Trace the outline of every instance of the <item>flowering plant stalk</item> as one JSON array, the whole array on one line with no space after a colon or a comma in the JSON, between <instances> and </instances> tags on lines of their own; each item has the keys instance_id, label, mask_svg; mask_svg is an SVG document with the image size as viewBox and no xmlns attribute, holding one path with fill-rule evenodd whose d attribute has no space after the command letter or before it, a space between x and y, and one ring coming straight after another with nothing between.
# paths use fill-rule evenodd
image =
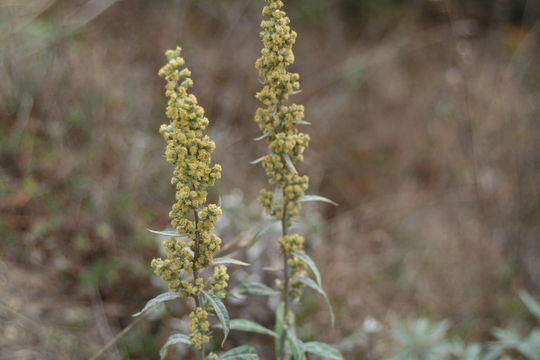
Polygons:
<instances>
[{"instance_id":1,"label":"flowering plant stalk","mask_svg":"<svg viewBox=\"0 0 540 360\"><path fill-rule=\"evenodd\" d=\"M304 251L304 237L289 231L293 220L299 213L301 202L318 200L330 202L321 196L304 195L308 185L308 176L300 175L296 169L296 164L303 161L303 153L311 138L298 130L297 125L309 125L304 120L304 106L295 104L287 105L289 97L300 91L299 75L288 71L287 67L293 64L295 59L292 49L297 37L296 32L289 27L290 20L282 9L284 3L280 0L266 0L262 13L264 18L261 24L262 30L260 34L263 45L261 55L255 64L264 87L255 96L264 105L256 110L255 120L264 134L259 139L265 139L271 153L259 159L269 179L269 183L275 186L274 191L263 189L260 194L260 201L267 212L281 222L282 234L278 241L283 258L283 278L278 283L281 292L282 302L276 313L276 358L283 360L288 359L291 354L294 359L305 359L305 352L311 352L321 356L329 356L330 351L336 359L341 357L338 351L323 343L302 343L296 336L293 303L298 301L306 286L323 295L329 305L328 299L321 287L320 275L313 261ZM308 266L313 271L317 283L307 276Z\"/></svg>"},{"instance_id":2,"label":"flowering plant stalk","mask_svg":"<svg viewBox=\"0 0 540 360\"><path fill-rule=\"evenodd\" d=\"M143 312L160 302L177 298L192 298L195 307L190 314L190 335L176 334L171 336L160 353L164 358L168 346L178 343L190 344L200 353L200 359L207 359L205 346L211 339L209 316L212 312L220 319L226 338L229 326L228 312L220 299L225 298L229 277L226 266L222 265L214 266L211 275L204 277L204 271L213 265L227 263L214 258L215 253L220 250L221 239L213 233L214 223L223 211L215 204L207 204L208 187L214 185L221 175L221 168L219 164L211 165L211 155L215 148L214 142L203 133L209 122L202 107L198 105L197 98L188 92L193 83L190 77L191 73L184 65L180 47L166 52L168 63L160 69L159 75L166 80L166 95L168 99L166 115L170 122L161 126L160 131L167 144L165 153L167 161L174 166L171 182L176 188L176 201L169 214L174 231L170 232L158 232L169 237L163 244L167 258L153 259L151 265L156 273L168 286L169 292L159 296L148 303ZM217 359L217 354L210 353L209 359Z\"/></svg>"},{"instance_id":3,"label":"flowering plant stalk","mask_svg":"<svg viewBox=\"0 0 540 360\"><path fill-rule=\"evenodd\" d=\"M224 343L230 329L269 335L274 338L276 359L306 360L306 353L337 360L344 359L339 351L329 345L319 342L302 342L297 338L293 303L298 302L306 287L314 290L323 296L330 309L333 323L333 311L322 287L320 274L314 262L304 251L304 237L290 232L293 220L299 213L301 201L331 201L320 196L305 195L308 185L308 177L299 175L294 165L303 160L303 153L309 142L309 136L299 131L297 125L305 124L303 105L287 104L289 97L300 90L299 75L288 71L287 67L295 62L292 48L297 36L291 28L281 0L265 0L261 36L264 46L256 65L264 87L255 97L264 105L256 111L255 119L264 133L258 140L265 139L271 153L260 159L274 191L262 190L260 196L261 203L268 213L281 222L282 234L278 241L283 258L283 278L277 282L279 292L260 283L242 284L240 293L270 296L280 293L282 301L276 312L276 324L273 331L247 319L230 319L226 308L222 301L226 296L229 277L225 264L248 265L237 260L226 258L216 258L215 254L220 250L221 239L213 233L215 222L222 212L219 206L207 203L207 188L214 185L220 177L221 169L220 165L211 165L211 155L215 147L214 142L203 133L208 124L203 108L198 105L196 97L187 91L193 86L189 70L185 68L180 48L166 52L168 63L158 72L166 81L166 94L168 101L166 113L170 123L161 126L160 131L167 144L165 154L167 159L174 167L172 183L176 188L176 202L169 213L174 231L155 232L169 237L163 244L167 257L152 260L153 271L168 285L169 291L149 301L138 316L161 302L179 298L192 299L194 308L190 315L190 335L172 334L160 352L163 360L170 345L182 343L193 346L198 352L200 359L244 359L255 360L260 359L252 346L244 345L231 349L223 354L207 353L205 346L211 339L209 316L215 313L224 332ZM308 277L308 268L313 273L315 280ZM206 272L213 266L213 273Z\"/></svg>"},{"instance_id":4,"label":"flowering plant stalk","mask_svg":"<svg viewBox=\"0 0 540 360\"><path fill-rule=\"evenodd\" d=\"M294 62L292 47L296 39L296 33L289 28L289 19L280 8L284 5L280 0L270 0L262 11L266 19L261 22L262 29L261 36L264 47L261 52L261 57L257 60L256 65L264 85L262 90L255 96L266 106L257 109L255 120L265 135L265 139L272 154L266 156L261 160L270 184L276 185L276 191L262 190L260 196L261 203L268 213L281 221L282 235L279 242L283 256L283 275L282 292L283 310L285 318L280 336L279 359L285 359L285 345L286 329L291 326L290 301L299 296L302 284L298 280L298 276L305 275L305 264L293 256L294 251L303 251L304 238L299 235L288 235L288 229L293 217L297 215L300 207L299 202L308 186L308 176L299 176L293 164L302 160L303 152L309 141L309 136L300 132L295 126L305 118L303 106L294 104L289 106L285 105L290 95L300 89L299 74L289 72L286 67Z\"/></svg>"}]
</instances>

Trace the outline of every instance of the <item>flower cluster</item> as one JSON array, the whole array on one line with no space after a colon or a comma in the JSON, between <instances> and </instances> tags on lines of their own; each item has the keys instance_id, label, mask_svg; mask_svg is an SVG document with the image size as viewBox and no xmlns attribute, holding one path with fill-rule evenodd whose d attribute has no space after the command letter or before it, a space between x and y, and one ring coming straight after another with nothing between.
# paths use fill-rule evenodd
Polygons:
<instances>
[{"instance_id":1,"label":"flower cluster","mask_svg":"<svg viewBox=\"0 0 540 360\"><path fill-rule=\"evenodd\" d=\"M304 245L304 237L298 234L282 236L278 241L279 242L282 253L287 256L287 262L289 269L290 282L289 287L289 296L294 299L298 298L301 294L301 290L304 286L303 282L297 281L298 277L305 276L307 275L306 266L305 262L298 258L293 256L293 253L303 251Z\"/></svg>"},{"instance_id":2,"label":"flower cluster","mask_svg":"<svg viewBox=\"0 0 540 360\"><path fill-rule=\"evenodd\" d=\"M266 0L267 3L263 10L264 19L261 24L262 29L261 36L264 47L261 52L261 57L257 60L256 65L264 85L262 90L255 96L265 106L256 110L255 120L263 132L271 154L264 157L263 166L271 184L278 186L284 199L275 199L275 194L267 190L261 192L260 199L266 210L272 215L278 218L286 216L288 222L299 213L299 201L308 187L308 177L298 175L294 167L295 163L303 160L303 153L309 142L309 135L300 132L296 126L304 122L304 106L294 104L285 105L290 96L300 89L299 75L288 71L286 67L294 63L294 56L292 49L298 35L289 26L290 21L285 12L281 10L284 3L280 0Z\"/></svg>"},{"instance_id":3,"label":"flower cluster","mask_svg":"<svg viewBox=\"0 0 540 360\"><path fill-rule=\"evenodd\" d=\"M287 67L295 62L292 48L298 35L289 26L290 20L282 9L284 3L280 0L266 0L266 5L263 9L264 19L261 24L262 31L260 35L264 46L256 63L264 87L255 97L265 106L256 110L255 120L263 132L271 154L264 157L262 164L269 179L269 184L277 186L274 192L263 189L260 195L260 201L268 213L277 218L284 220L285 226L289 226L299 211L300 201L308 187L308 176L299 176L294 164L303 161L303 153L311 138L297 129L297 125L304 124L304 106L295 104L287 105L288 98L300 90L299 74L288 72ZM304 250L304 238L299 235L287 235L278 240L287 263L287 267L285 276L289 278L286 297L296 298L300 296L303 283L297 280L299 276L304 276L306 272L305 263L294 257L292 253Z\"/></svg>"},{"instance_id":4,"label":"flower cluster","mask_svg":"<svg viewBox=\"0 0 540 360\"><path fill-rule=\"evenodd\" d=\"M297 251L301 251L303 248L304 243L304 239L301 235L295 234L293 235L288 235L280 238L278 241L280 245L282 252L287 255L291 255L295 252Z\"/></svg>"},{"instance_id":5,"label":"flower cluster","mask_svg":"<svg viewBox=\"0 0 540 360\"><path fill-rule=\"evenodd\" d=\"M197 349L201 349L204 343L208 343L210 339L208 335L210 328L210 324L208 320L208 312L201 307L197 307L189 316L191 320L190 327L190 332L189 339L193 345Z\"/></svg>"},{"instance_id":6,"label":"flower cluster","mask_svg":"<svg viewBox=\"0 0 540 360\"><path fill-rule=\"evenodd\" d=\"M214 272L212 276L208 280L211 288L209 292L213 294L222 299L226 297L226 289L228 285L229 276L227 272L227 268L222 265L214 268Z\"/></svg>"},{"instance_id":7,"label":"flower cluster","mask_svg":"<svg viewBox=\"0 0 540 360\"><path fill-rule=\"evenodd\" d=\"M167 240L163 243L166 254L166 259L154 259L151 264L155 272L168 286L170 291L176 291L180 296L196 298L197 308L191 313L190 340L196 348L200 348L209 341L209 331L208 312L212 307L204 306L201 295L205 290L222 298L225 296L228 277L226 266L221 266L214 268L214 275L206 279L200 276L198 271L213 264L214 254L220 250L221 239L213 233L215 220L221 215L221 208L214 204L205 205L208 193L206 188L213 185L221 175L221 165L211 165L211 155L215 147L214 142L203 133L209 122L195 96L187 91L193 84L190 71L184 67L184 60L181 56L181 48L166 52L168 63L159 70L159 75L167 81L165 94L168 98L166 114L170 122L160 127L160 131L166 142L165 157L174 167L171 183L176 187L176 201L170 213L171 223L178 235Z\"/></svg>"}]
</instances>

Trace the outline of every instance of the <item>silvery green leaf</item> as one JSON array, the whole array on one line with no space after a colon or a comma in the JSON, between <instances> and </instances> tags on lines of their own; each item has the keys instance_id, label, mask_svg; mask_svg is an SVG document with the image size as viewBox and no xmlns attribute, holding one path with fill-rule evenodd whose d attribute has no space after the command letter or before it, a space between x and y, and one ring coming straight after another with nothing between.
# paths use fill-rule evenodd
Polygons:
<instances>
[{"instance_id":1,"label":"silvery green leaf","mask_svg":"<svg viewBox=\"0 0 540 360\"><path fill-rule=\"evenodd\" d=\"M224 332L224 337L222 343L222 347L227 337L230 329L230 318L227 310L225 306L221 300L216 296L205 291L204 290L204 294L209 302L212 306L216 315L220 321L222 328Z\"/></svg>"},{"instance_id":2,"label":"silvery green leaf","mask_svg":"<svg viewBox=\"0 0 540 360\"><path fill-rule=\"evenodd\" d=\"M422 318L417 319L411 322L407 326L395 318L391 318L392 329L391 334L397 342L401 344L402 350L389 359L408 359L410 354L417 354L418 357L429 359L446 359L453 346L446 346L445 337L450 324L447 320L435 323L430 322L428 319ZM462 359L462 355L457 358Z\"/></svg>"},{"instance_id":3,"label":"silvery green leaf","mask_svg":"<svg viewBox=\"0 0 540 360\"><path fill-rule=\"evenodd\" d=\"M261 162L265 159L266 155L265 155L263 156L262 156L252 161L250 161L250 164L257 164Z\"/></svg>"},{"instance_id":4,"label":"silvery green leaf","mask_svg":"<svg viewBox=\"0 0 540 360\"><path fill-rule=\"evenodd\" d=\"M327 295L323 289L319 286L318 286L316 282L309 278L305 277L298 277L297 280L301 282L307 286L320 294L324 299L326 303L330 313L331 321L332 326L334 326L335 321L335 317L334 313L333 308L329 300Z\"/></svg>"},{"instance_id":5,"label":"silvery green leaf","mask_svg":"<svg viewBox=\"0 0 540 360\"><path fill-rule=\"evenodd\" d=\"M512 330L506 329L498 328L494 330L494 334L498 341L498 343L503 344L508 347L517 347L522 341L522 340L519 334Z\"/></svg>"},{"instance_id":6,"label":"silvery green leaf","mask_svg":"<svg viewBox=\"0 0 540 360\"><path fill-rule=\"evenodd\" d=\"M179 298L180 296L175 292L167 292L159 295L152 299L147 302L141 311L134 314L132 316L136 317L141 315L152 308L166 301L168 301Z\"/></svg>"},{"instance_id":7,"label":"silvery green leaf","mask_svg":"<svg viewBox=\"0 0 540 360\"><path fill-rule=\"evenodd\" d=\"M339 204L327 198L317 195L304 195L300 200L300 202L308 202L317 201L329 203L335 206L338 206Z\"/></svg>"},{"instance_id":8,"label":"silvery green leaf","mask_svg":"<svg viewBox=\"0 0 540 360\"><path fill-rule=\"evenodd\" d=\"M220 356L219 360L258 360L259 358L257 354L255 349L251 346L247 345L243 345L232 349L226 352Z\"/></svg>"},{"instance_id":9,"label":"silvery green leaf","mask_svg":"<svg viewBox=\"0 0 540 360\"><path fill-rule=\"evenodd\" d=\"M231 264L243 266L250 266L250 264L243 262L239 260L234 259L225 257L217 257L219 258L214 258L213 263L216 264Z\"/></svg>"},{"instance_id":10,"label":"silvery green leaf","mask_svg":"<svg viewBox=\"0 0 540 360\"><path fill-rule=\"evenodd\" d=\"M540 350L540 330L538 329L532 331L522 342L518 348L519 352L527 358L527 359L536 360L539 358Z\"/></svg>"},{"instance_id":11,"label":"silvery green leaf","mask_svg":"<svg viewBox=\"0 0 540 360\"><path fill-rule=\"evenodd\" d=\"M256 138L254 138L254 141L259 141L264 139L270 135L270 132L269 132L267 133L266 133Z\"/></svg>"},{"instance_id":12,"label":"silvery green leaf","mask_svg":"<svg viewBox=\"0 0 540 360\"><path fill-rule=\"evenodd\" d=\"M287 342L288 344L294 360L306 360L305 352L304 350L303 343L298 339L294 330L294 328L289 328L291 329L286 330Z\"/></svg>"},{"instance_id":13,"label":"silvery green leaf","mask_svg":"<svg viewBox=\"0 0 540 360\"><path fill-rule=\"evenodd\" d=\"M300 259L309 266L313 273L317 281L317 284L321 287L322 287L321 276L319 271L314 261L304 252L301 252L297 251L293 253L293 255Z\"/></svg>"},{"instance_id":14,"label":"silvery green leaf","mask_svg":"<svg viewBox=\"0 0 540 360\"><path fill-rule=\"evenodd\" d=\"M308 342L304 344L304 348L305 352L313 354L327 359L336 360L344 360L343 356L340 351L333 347L325 343L319 342Z\"/></svg>"},{"instance_id":15,"label":"silvery green leaf","mask_svg":"<svg viewBox=\"0 0 540 360\"><path fill-rule=\"evenodd\" d=\"M301 120L301 121L296 122L296 124L307 125L311 125L311 124L310 122Z\"/></svg>"},{"instance_id":16,"label":"silvery green leaf","mask_svg":"<svg viewBox=\"0 0 540 360\"><path fill-rule=\"evenodd\" d=\"M528 293L524 291L523 291L519 293L519 295L521 299L531 313L532 314L536 317L536 319L540 321L540 304Z\"/></svg>"},{"instance_id":17,"label":"silvery green leaf","mask_svg":"<svg viewBox=\"0 0 540 360\"><path fill-rule=\"evenodd\" d=\"M289 155L287 154L282 154L282 156L287 166L292 172L297 173L297 171Z\"/></svg>"},{"instance_id":18,"label":"silvery green leaf","mask_svg":"<svg viewBox=\"0 0 540 360\"><path fill-rule=\"evenodd\" d=\"M483 354L481 345L477 343L466 345L459 340L448 343L444 343L439 345L435 355L445 359L450 357L462 360L488 360L487 354ZM446 345L447 350L444 349L445 345Z\"/></svg>"},{"instance_id":19,"label":"silvery green leaf","mask_svg":"<svg viewBox=\"0 0 540 360\"><path fill-rule=\"evenodd\" d=\"M250 320L244 319L231 319L230 322L230 329L234 330L257 333L271 336L276 338L277 334L274 331L270 330L255 322Z\"/></svg>"},{"instance_id":20,"label":"silvery green leaf","mask_svg":"<svg viewBox=\"0 0 540 360\"><path fill-rule=\"evenodd\" d=\"M187 237L184 235L182 235L177 232L178 231L172 230L157 231L155 230L147 229L149 232L160 235L168 237Z\"/></svg>"},{"instance_id":21,"label":"silvery green leaf","mask_svg":"<svg viewBox=\"0 0 540 360\"><path fill-rule=\"evenodd\" d=\"M279 292L273 289L262 283L258 282L254 282L250 283L242 283L235 289L239 294L243 295L266 296L270 296L279 294Z\"/></svg>"},{"instance_id":22,"label":"silvery green leaf","mask_svg":"<svg viewBox=\"0 0 540 360\"><path fill-rule=\"evenodd\" d=\"M239 354L231 356L224 358L220 357L219 359L224 360L222 359L231 360L258 360L260 359L258 355L256 354Z\"/></svg>"},{"instance_id":23,"label":"silvery green leaf","mask_svg":"<svg viewBox=\"0 0 540 360\"><path fill-rule=\"evenodd\" d=\"M167 341L160 350L159 354L162 360L166 357L168 349L169 346L177 344L183 344L190 345L192 344L188 337L189 336L187 336L183 334L174 334L169 337Z\"/></svg>"},{"instance_id":24,"label":"silvery green leaf","mask_svg":"<svg viewBox=\"0 0 540 360\"><path fill-rule=\"evenodd\" d=\"M269 223L262 224L258 229L250 242L248 246L248 248L250 248L258 242L258 241L262 236L265 233L271 228L274 223L275 222L267 222Z\"/></svg>"},{"instance_id":25,"label":"silvery green leaf","mask_svg":"<svg viewBox=\"0 0 540 360\"><path fill-rule=\"evenodd\" d=\"M490 343L484 360L493 360L498 359L501 354L505 352L505 346L499 343Z\"/></svg>"}]
</instances>

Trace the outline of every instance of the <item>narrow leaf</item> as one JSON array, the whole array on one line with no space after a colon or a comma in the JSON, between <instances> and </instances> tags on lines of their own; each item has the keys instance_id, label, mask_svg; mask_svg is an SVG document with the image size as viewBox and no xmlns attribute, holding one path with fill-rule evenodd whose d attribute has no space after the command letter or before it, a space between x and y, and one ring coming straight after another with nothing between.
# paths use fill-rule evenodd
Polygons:
<instances>
[{"instance_id":1,"label":"narrow leaf","mask_svg":"<svg viewBox=\"0 0 540 360\"><path fill-rule=\"evenodd\" d=\"M308 202L317 201L329 203L335 206L338 206L339 204L327 198L317 195L304 195L300 200L300 202Z\"/></svg>"},{"instance_id":2,"label":"narrow leaf","mask_svg":"<svg viewBox=\"0 0 540 360\"><path fill-rule=\"evenodd\" d=\"M265 159L266 155L262 156L256 159L257 160L250 161L250 164L257 164L261 162Z\"/></svg>"},{"instance_id":3,"label":"narrow leaf","mask_svg":"<svg viewBox=\"0 0 540 360\"><path fill-rule=\"evenodd\" d=\"M334 313L333 308L325 291L315 283L316 282L311 279L306 277L299 277L296 279L312 289L320 294L324 299L326 303L330 313L332 327L335 323L335 317Z\"/></svg>"},{"instance_id":4,"label":"narrow leaf","mask_svg":"<svg viewBox=\"0 0 540 360\"><path fill-rule=\"evenodd\" d=\"M270 135L270 132L269 132L267 133L266 133L258 137L254 138L254 141L259 141L264 139Z\"/></svg>"},{"instance_id":5,"label":"narrow leaf","mask_svg":"<svg viewBox=\"0 0 540 360\"><path fill-rule=\"evenodd\" d=\"M132 315L134 317L140 316L141 315L152 308L166 301L168 301L176 299L180 297L176 292L166 292L168 293L163 293L148 301L145 305L142 310Z\"/></svg>"},{"instance_id":6,"label":"narrow leaf","mask_svg":"<svg viewBox=\"0 0 540 360\"><path fill-rule=\"evenodd\" d=\"M260 359L258 355L256 354L239 354L237 355L229 356L225 358L221 357L218 359L223 360L258 360Z\"/></svg>"},{"instance_id":7,"label":"narrow leaf","mask_svg":"<svg viewBox=\"0 0 540 360\"><path fill-rule=\"evenodd\" d=\"M304 252L301 252L297 251L292 254L300 259L309 266L313 273L317 281L317 284L321 287L322 287L321 276L319 271L314 261Z\"/></svg>"},{"instance_id":8,"label":"narrow leaf","mask_svg":"<svg viewBox=\"0 0 540 360\"><path fill-rule=\"evenodd\" d=\"M274 331L270 330L255 322L247 319L231 319L230 322L230 329L235 330L249 332L257 333L271 336L276 338L277 334Z\"/></svg>"},{"instance_id":9,"label":"narrow leaf","mask_svg":"<svg viewBox=\"0 0 540 360\"><path fill-rule=\"evenodd\" d=\"M250 264L243 262L239 260L234 259L225 257L217 257L219 258L214 258L213 263L216 264L231 264L243 266L250 266Z\"/></svg>"},{"instance_id":10,"label":"narrow leaf","mask_svg":"<svg viewBox=\"0 0 540 360\"><path fill-rule=\"evenodd\" d=\"M243 345L232 349L226 352L220 356L219 360L258 360L259 358L257 354L255 349L251 346L247 345Z\"/></svg>"},{"instance_id":11,"label":"narrow leaf","mask_svg":"<svg viewBox=\"0 0 540 360\"><path fill-rule=\"evenodd\" d=\"M540 321L540 304L528 293L524 291L523 291L519 293L519 295L521 299L531 313L532 314Z\"/></svg>"},{"instance_id":12,"label":"narrow leaf","mask_svg":"<svg viewBox=\"0 0 540 360\"><path fill-rule=\"evenodd\" d=\"M266 296L270 296L279 294L279 292L273 289L262 283L258 282L253 282L251 283L245 283L241 284L235 289L239 294L243 295Z\"/></svg>"},{"instance_id":13,"label":"narrow leaf","mask_svg":"<svg viewBox=\"0 0 540 360\"><path fill-rule=\"evenodd\" d=\"M285 162L288 167L292 172L297 173L297 171L289 155L287 154L282 154L282 156Z\"/></svg>"},{"instance_id":14,"label":"narrow leaf","mask_svg":"<svg viewBox=\"0 0 540 360\"><path fill-rule=\"evenodd\" d=\"M333 360L344 360L343 356L340 351L333 347L327 344L320 342L309 342L304 344L304 348L305 352L314 354L321 357Z\"/></svg>"},{"instance_id":15,"label":"narrow leaf","mask_svg":"<svg viewBox=\"0 0 540 360\"><path fill-rule=\"evenodd\" d=\"M214 311L221 323L222 328L224 332L224 337L221 345L223 345L228 335L230 328L230 318L227 310L225 306L221 300L216 296L205 291L204 290L204 294L212 306Z\"/></svg>"},{"instance_id":16,"label":"narrow leaf","mask_svg":"<svg viewBox=\"0 0 540 360\"><path fill-rule=\"evenodd\" d=\"M157 231L155 230L147 229L149 232L160 235L168 237L187 237L184 235L182 235L177 232L178 231L172 230Z\"/></svg>"},{"instance_id":17,"label":"narrow leaf","mask_svg":"<svg viewBox=\"0 0 540 360\"><path fill-rule=\"evenodd\" d=\"M311 125L311 124L310 122L301 120L301 121L296 122L296 124L307 125Z\"/></svg>"},{"instance_id":18,"label":"narrow leaf","mask_svg":"<svg viewBox=\"0 0 540 360\"><path fill-rule=\"evenodd\" d=\"M189 336L187 336L183 334L174 334L169 337L167 341L160 350L159 355L160 353L160 358L163 360L166 356L168 351L168 347L172 345L181 344L191 345L192 344L188 337Z\"/></svg>"},{"instance_id":19,"label":"narrow leaf","mask_svg":"<svg viewBox=\"0 0 540 360\"><path fill-rule=\"evenodd\" d=\"M265 233L271 228L274 223L275 222L268 222L266 223L261 225L256 232L252 239L248 245L248 248L250 248L258 242L264 233Z\"/></svg>"},{"instance_id":20,"label":"narrow leaf","mask_svg":"<svg viewBox=\"0 0 540 360\"><path fill-rule=\"evenodd\" d=\"M238 355L234 355L225 357L220 357L219 360L258 360L260 359L258 355L256 354L236 354Z\"/></svg>"},{"instance_id":21,"label":"narrow leaf","mask_svg":"<svg viewBox=\"0 0 540 360\"><path fill-rule=\"evenodd\" d=\"M291 351L293 359L296 360L306 360L303 344L297 337L293 327L291 328L286 331L286 333L289 347Z\"/></svg>"}]
</instances>

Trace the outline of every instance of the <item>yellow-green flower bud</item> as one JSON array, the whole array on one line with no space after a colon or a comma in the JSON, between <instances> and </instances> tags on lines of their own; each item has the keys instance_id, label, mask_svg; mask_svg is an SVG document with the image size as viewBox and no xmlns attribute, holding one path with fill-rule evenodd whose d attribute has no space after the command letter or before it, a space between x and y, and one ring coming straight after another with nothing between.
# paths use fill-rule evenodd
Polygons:
<instances>
[{"instance_id":1,"label":"yellow-green flower bud","mask_svg":"<svg viewBox=\"0 0 540 360\"><path fill-rule=\"evenodd\" d=\"M281 10L283 2L279 0L266 0L266 5L263 10L264 19L261 23L261 38L264 46L261 52L261 57L255 62L264 87L257 93L256 98L265 106L256 110L255 119L263 133L267 134L265 139L272 154L265 157L262 163L271 185L275 185L283 191L283 199L281 204L276 204L270 192L262 192L260 199L262 204L269 214L278 218L286 215L288 224L299 213L299 199L304 196L308 186L308 176L300 176L287 162L297 163L303 160L303 152L307 148L310 139L308 135L301 132L295 127L304 120L304 107L296 104L286 105L287 100L300 88L299 75L288 71L287 67L295 62L292 48L296 40L297 35L289 26L290 21L285 12ZM282 213L286 203L286 214Z\"/></svg>"},{"instance_id":2,"label":"yellow-green flower bud","mask_svg":"<svg viewBox=\"0 0 540 360\"><path fill-rule=\"evenodd\" d=\"M229 277L224 266L215 267L213 275L206 279L200 276L200 270L213 263L214 254L220 250L221 239L213 233L215 221L221 214L221 209L216 204L206 204L208 187L213 185L221 176L221 166L217 164L212 165L212 153L215 148L215 143L203 133L209 123L202 107L198 105L197 98L188 91L193 85L190 70L184 67L185 62L181 55L181 48L165 52L169 62L161 68L158 74L166 80L165 91L168 100L165 113L170 122L161 126L159 130L166 142L165 157L174 167L171 183L176 187L175 201L170 212L171 222L177 233L186 238L172 237L163 242L166 255L165 259L153 259L151 265L156 275L168 285L169 290L177 292L180 296L197 298L198 305L205 290L224 298ZM190 315L191 320L189 337L195 348L199 349L210 340L210 325L208 321L208 312L202 307L197 307Z\"/></svg>"},{"instance_id":3,"label":"yellow-green flower bud","mask_svg":"<svg viewBox=\"0 0 540 360\"><path fill-rule=\"evenodd\" d=\"M209 335L210 331L210 324L208 320L208 312L201 307L197 307L194 311L190 313L189 317L191 318L189 339L193 345L197 349L201 349L204 344L208 343L210 339Z\"/></svg>"}]
</instances>

